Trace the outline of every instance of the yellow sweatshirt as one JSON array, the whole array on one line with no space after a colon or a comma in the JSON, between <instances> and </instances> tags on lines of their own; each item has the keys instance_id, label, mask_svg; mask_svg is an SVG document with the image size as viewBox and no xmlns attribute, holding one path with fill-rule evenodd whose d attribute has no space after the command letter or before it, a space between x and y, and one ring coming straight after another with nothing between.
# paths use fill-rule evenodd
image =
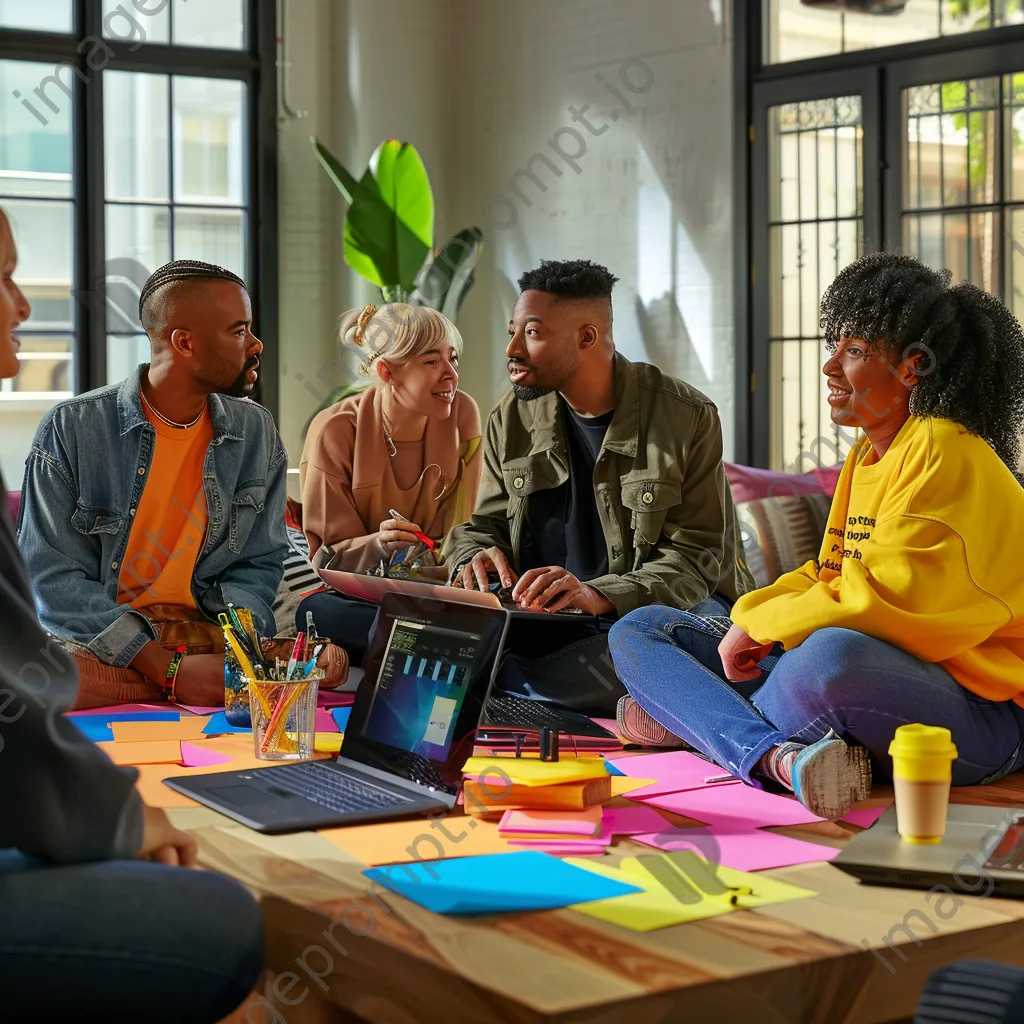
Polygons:
<instances>
[{"instance_id":1,"label":"yellow sweatshirt","mask_svg":"<svg viewBox=\"0 0 1024 1024\"><path fill-rule=\"evenodd\" d=\"M949 420L911 416L881 460L866 440L850 452L838 481L819 558L779 578L774 584L739 598L731 618L758 642L780 641L787 650L797 646L813 632L830 626L852 629L893 644L924 661L941 663L965 688L991 700L1013 700L1024 707L1024 569L1020 560L1024 541L1024 489L986 442Z\"/></svg>"}]
</instances>

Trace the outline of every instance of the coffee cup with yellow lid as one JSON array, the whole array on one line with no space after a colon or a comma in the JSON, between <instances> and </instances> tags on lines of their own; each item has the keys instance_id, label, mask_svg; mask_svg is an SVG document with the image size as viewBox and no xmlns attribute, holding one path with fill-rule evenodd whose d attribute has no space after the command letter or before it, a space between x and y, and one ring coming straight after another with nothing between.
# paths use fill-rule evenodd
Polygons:
<instances>
[{"instance_id":1,"label":"coffee cup with yellow lid","mask_svg":"<svg viewBox=\"0 0 1024 1024\"><path fill-rule=\"evenodd\" d=\"M949 729L915 723L898 727L888 751L893 760L893 777L896 801L897 827L903 841L919 844L938 844L945 832L953 760L958 756Z\"/></svg>"}]
</instances>

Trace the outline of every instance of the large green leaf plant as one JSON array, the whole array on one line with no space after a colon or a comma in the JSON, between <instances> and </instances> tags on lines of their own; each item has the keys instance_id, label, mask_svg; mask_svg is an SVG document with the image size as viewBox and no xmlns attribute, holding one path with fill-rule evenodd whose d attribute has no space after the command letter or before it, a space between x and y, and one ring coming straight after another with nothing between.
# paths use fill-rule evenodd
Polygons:
<instances>
[{"instance_id":1,"label":"large green leaf plant","mask_svg":"<svg viewBox=\"0 0 1024 1024\"><path fill-rule=\"evenodd\" d=\"M454 322L473 280L473 271L482 250L482 233L477 229L463 229L438 248L434 247L434 203L429 177L415 146L392 139L386 140L376 148L362 177L357 180L316 137L309 138L314 155L348 205L344 231L344 259L354 271L380 289L383 302L407 302L437 309ZM335 389L319 408L324 409L359 389L359 385L345 385Z\"/></svg>"}]
</instances>

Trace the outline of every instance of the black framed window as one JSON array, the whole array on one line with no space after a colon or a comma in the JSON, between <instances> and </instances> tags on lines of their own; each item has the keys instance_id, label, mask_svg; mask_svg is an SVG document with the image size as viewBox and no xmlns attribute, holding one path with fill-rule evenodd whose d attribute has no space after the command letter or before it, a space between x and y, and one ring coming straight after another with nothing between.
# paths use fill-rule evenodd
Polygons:
<instances>
[{"instance_id":1,"label":"black framed window","mask_svg":"<svg viewBox=\"0 0 1024 1024\"><path fill-rule=\"evenodd\" d=\"M818 325L820 296L839 270L861 253L885 249L908 251L998 295L1020 318L1024 310L1024 5L1014 0L940 0L907 3L902 13L851 15L799 0L735 6L738 108L745 128L737 170L738 407L737 458L760 466L801 471L842 460L855 438L830 423L821 368L824 356ZM812 38L807 26L816 21L838 31L820 43L825 56L809 56L793 40Z\"/></svg>"},{"instance_id":2,"label":"black framed window","mask_svg":"<svg viewBox=\"0 0 1024 1024\"><path fill-rule=\"evenodd\" d=\"M19 249L18 277L34 309L22 330L21 371L16 379L0 383L0 461L10 486L17 486L32 434L45 411L62 398L123 379L149 352L137 315L138 292L151 270L171 259L192 258L222 264L245 278L253 298L255 327L265 346L258 399L276 413L277 335L275 5L253 0L0 0L0 202L10 215Z\"/></svg>"}]
</instances>

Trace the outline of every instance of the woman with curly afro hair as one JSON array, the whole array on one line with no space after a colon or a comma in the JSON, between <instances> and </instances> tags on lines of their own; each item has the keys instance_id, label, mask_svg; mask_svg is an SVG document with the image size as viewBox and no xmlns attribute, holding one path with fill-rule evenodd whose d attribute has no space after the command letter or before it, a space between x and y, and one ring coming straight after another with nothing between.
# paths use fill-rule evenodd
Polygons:
<instances>
[{"instance_id":1,"label":"woman with curly afro hair","mask_svg":"<svg viewBox=\"0 0 1024 1024\"><path fill-rule=\"evenodd\" d=\"M1024 427L1024 337L1019 323L996 298L967 283L951 286L948 271L936 272L907 254L878 253L861 258L841 272L822 299L821 324L828 354L824 366L832 421L864 432L845 460L818 558L737 601L730 619L710 619L663 607L640 608L615 624L609 638L617 672L629 691L620 708L620 721L659 745L690 744L750 785L793 791L813 813L836 821L870 792L872 773L891 775L888 748L898 725L915 722L948 728L959 753L952 770L955 786L990 782L1024 765L1024 574L1019 567L1024 541L1024 489L1017 475L1020 433Z\"/></svg>"}]
</instances>

